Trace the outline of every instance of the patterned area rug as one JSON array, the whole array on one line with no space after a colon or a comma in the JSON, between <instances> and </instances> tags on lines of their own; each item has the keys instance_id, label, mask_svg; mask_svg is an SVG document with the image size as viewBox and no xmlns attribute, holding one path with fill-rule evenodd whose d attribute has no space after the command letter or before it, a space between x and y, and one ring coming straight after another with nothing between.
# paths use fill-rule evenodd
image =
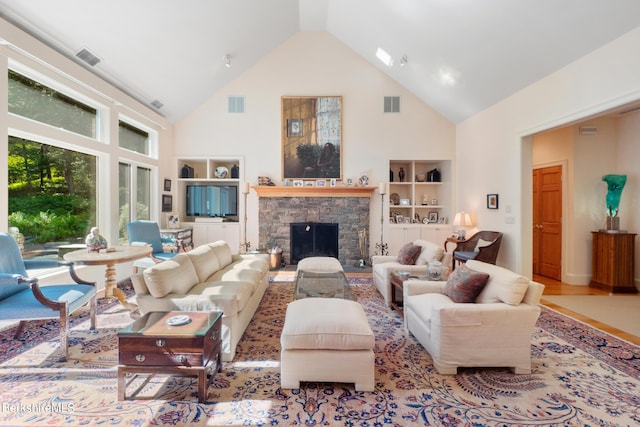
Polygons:
<instances>
[{"instance_id":1,"label":"patterned area rug","mask_svg":"<svg viewBox=\"0 0 640 427\"><path fill-rule=\"evenodd\" d=\"M12 340L14 329L3 331L0 344L0 426L120 425L135 426L168 425L210 426L219 425L390 426L422 425L453 426L580 426L638 425L640 421L640 348L594 329L545 307L532 340L533 371L531 375L514 375L505 369L463 369L455 376L442 376L435 373L429 354L403 329L401 316L386 307L368 277L351 277L350 281L359 302L363 303L376 337L376 392L356 392L352 384L306 383L298 390L281 390L279 384L279 340L286 304L291 301L294 289L290 281L272 283L242 340L234 361L225 364L209 386L207 403L197 403L195 378L158 375L129 378L127 394L135 393L135 400L118 401L116 378L117 350L116 331L133 321L131 315L116 304L101 300L97 331L89 331L86 313L73 320L69 362L57 363L58 328L55 322L33 322L23 340Z\"/></svg>"}]
</instances>

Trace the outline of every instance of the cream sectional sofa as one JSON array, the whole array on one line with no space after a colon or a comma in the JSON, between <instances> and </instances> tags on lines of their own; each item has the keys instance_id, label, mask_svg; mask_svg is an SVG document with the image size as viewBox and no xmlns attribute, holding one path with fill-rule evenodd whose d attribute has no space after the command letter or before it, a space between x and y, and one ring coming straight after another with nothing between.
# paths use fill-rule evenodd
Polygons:
<instances>
[{"instance_id":1,"label":"cream sectional sofa","mask_svg":"<svg viewBox=\"0 0 640 427\"><path fill-rule=\"evenodd\" d=\"M222 319L222 361L230 361L234 358L236 347L245 330L252 318L268 286L269 259L267 254L247 254L233 255L226 241L219 241L197 247L190 251L178 254L174 258L159 263L132 276L132 281L141 314L152 311L220 311L224 313Z\"/></svg>"}]
</instances>

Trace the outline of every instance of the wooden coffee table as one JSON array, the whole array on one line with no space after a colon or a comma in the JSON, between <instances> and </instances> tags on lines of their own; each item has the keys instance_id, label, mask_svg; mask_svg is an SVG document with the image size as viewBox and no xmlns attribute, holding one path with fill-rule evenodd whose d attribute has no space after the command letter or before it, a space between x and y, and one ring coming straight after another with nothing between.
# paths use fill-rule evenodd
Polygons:
<instances>
[{"instance_id":1,"label":"wooden coffee table","mask_svg":"<svg viewBox=\"0 0 640 427\"><path fill-rule=\"evenodd\" d=\"M118 377L118 400L126 400L126 374L144 373L149 374L167 374L191 376L198 376L198 402L205 402L209 383L221 366L220 352L221 348L221 324L222 312L174 312L149 312L129 326L118 332L119 356ZM179 316L189 316L190 323L173 326L167 323L167 319L175 319ZM207 374L211 378L207 382Z\"/></svg>"},{"instance_id":2,"label":"wooden coffee table","mask_svg":"<svg viewBox=\"0 0 640 427\"><path fill-rule=\"evenodd\" d=\"M414 279L429 280L428 275L418 275L412 274L406 275L402 275L395 271L392 271L390 277L390 282L392 287L391 292L391 299L390 303L391 307L403 315L403 290L404 282L409 279Z\"/></svg>"}]
</instances>

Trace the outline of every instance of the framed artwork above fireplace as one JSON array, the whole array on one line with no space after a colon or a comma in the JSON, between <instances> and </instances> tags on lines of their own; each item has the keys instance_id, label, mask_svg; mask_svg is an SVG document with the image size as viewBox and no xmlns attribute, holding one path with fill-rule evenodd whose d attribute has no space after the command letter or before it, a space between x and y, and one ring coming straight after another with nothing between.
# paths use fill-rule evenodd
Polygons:
<instances>
[{"instance_id":1,"label":"framed artwork above fireplace","mask_svg":"<svg viewBox=\"0 0 640 427\"><path fill-rule=\"evenodd\" d=\"M282 179L342 179L342 124L341 116L342 96L282 96L281 101L282 170Z\"/></svg>"}]
</instances>

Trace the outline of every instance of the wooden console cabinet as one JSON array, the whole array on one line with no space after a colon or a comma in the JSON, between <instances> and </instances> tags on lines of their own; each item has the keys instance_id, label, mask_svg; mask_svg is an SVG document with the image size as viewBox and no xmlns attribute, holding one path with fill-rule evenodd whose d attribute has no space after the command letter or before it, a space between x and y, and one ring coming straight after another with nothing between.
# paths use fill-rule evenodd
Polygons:
<instances>
[{"instance_id":1,"label":"wooden console cabinet","mask_svg":"<svg viewBox=\"0 0 640 427\"><path fill-rule=\"evenodd\" d=\"M611 233L598 231L592 233L592 279L589 286L607 290L613 293L638 293L634 281L635 239L636 233Z\"/></svg>"}]
</instances>

